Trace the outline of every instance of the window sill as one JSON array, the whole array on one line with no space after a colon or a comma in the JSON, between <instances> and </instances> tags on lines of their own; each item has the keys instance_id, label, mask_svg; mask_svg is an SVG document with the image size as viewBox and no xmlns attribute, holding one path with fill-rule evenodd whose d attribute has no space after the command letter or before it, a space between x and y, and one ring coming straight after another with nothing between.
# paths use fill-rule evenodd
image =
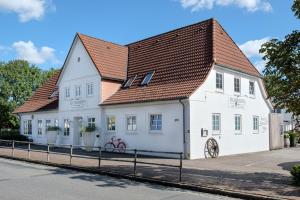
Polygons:
<instances>
[{"instance_id":1,"label":"window sill","mask_svg":"<svg viewBox=\"0 0 300 200\"><path fill-rule=\"evenodd\" d=\"M225 90L218 89L216 89L216 93L222 93L223 95L224 91Z\"/></svg>"},{"instance_id":2,"label":"window sill","mask_svg":"<svg viewBox=\"0 0 300 200\"><path fill-rule=\"evenodd\" d=\"M108 130L107 129L106 134L115 134L116 132L116 130L112 131L114 130Z\"/></svg>"},{"instance_id":3,"label":"window sill","mask_svg":"<svg viewBox=\"0 0 300 200\"><path fill-rule=\"evenodd\" d=\"M212 135L215 136L221 135L221 132L212 132Z\"/></svg>"},{"instance_id":4,"label":"window sill","mask_svg":"<svg viewBox=\"0 0 300 200\"><path fill-rule=\"evenodd\" d=\"M255 95L249 95L249 98L255 99L256 98Z\"/></svg>"},{"instance_id":5,"label":"window sill","mask_svg":"<svg viewBox=\"0 0 300 200\"><path fill-rule=\"evenodd\" d=\"M259 134L259 132L253 132L253 134Z\"/></svg>"},{"instance_id":6,"label":"window sill","mask_svg":"<svg viewBox=\"0 0 300 200\"><path fill-rule=\"evenodd\" d=\"M238 135L242 135L242 132L236 132L233 134Z\"/></svg>"}]
</instances>

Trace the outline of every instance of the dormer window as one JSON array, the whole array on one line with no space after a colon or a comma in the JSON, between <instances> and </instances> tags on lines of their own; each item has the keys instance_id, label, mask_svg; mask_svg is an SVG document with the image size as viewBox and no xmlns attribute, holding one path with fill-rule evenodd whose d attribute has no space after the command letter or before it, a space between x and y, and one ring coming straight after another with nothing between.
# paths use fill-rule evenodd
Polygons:
<instances>
[{"instance_id":1,"label":"dormer window","mask_svg":"<svg viewBox=\"0 0 300 200\"><path fill-rule=\"evenodd\" d=\"M51 98L59 96L58 95L58 90L54 90L56 91L53 91L50 97Z\"/></svg>"},{"instance_id":2,"label":"dormer window","mask_svg":"<svg viewBox=\"0 0 300 200\"><path fill-rule=\"evenodd\" d=\"M136 74L135 76L128 79L127 80L123 85L123 88L129 88L132 84L136 78L137 76Z\"/></svg>"},{"instance_id":3,"label":"dormer window","mask_svg":"<svg viewBox=\"0 0 300 200\"><path fill-rule=\"evenodd\" d=\"M151 72L148 72L141 83L142 86L147 85L148 85L152 78L154 74L154 71L149 71Z\"/></svg>"}]
</instances>

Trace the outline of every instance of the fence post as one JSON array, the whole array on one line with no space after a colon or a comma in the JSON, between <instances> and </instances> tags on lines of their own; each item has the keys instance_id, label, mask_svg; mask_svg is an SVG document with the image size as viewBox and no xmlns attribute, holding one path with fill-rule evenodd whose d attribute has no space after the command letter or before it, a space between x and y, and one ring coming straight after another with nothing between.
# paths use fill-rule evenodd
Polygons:
<instances>
[{"instance_id":1,"label":"fence post","mask_svg":"<svg viewBox=\"0 0 300 200\"><path fill-rule=\"evenodd\" d=\"M98 168L100 168L101 164L102 150L100 145L99 150L99 155L98 164Z\"/></svg>"},{"instance_id":2,"label":"fence post","mask_svg":"<svg viewBox=\"0 0 300 200\"><path fill-rule=\"evenodd\" d=\"M72 164L72 160L73 150L73 145L70 145L70 166Z\"/></svg>"},{"instance_id":3,"label":"fence post","mask_svg":"<svg viewBox=\"0 0 300 200\"><path fill-rule=\"evenodd\" d=\"M14 157L15 151L15 141L13 139L12 144L12 157Z\"/></svg>"},{"instance_id":4,"label":"fence post","mask_svg":"<svg viewBox=\"0 0 300 200\"><path fill-rule=\"evenodd\" d=\"M134 149L134 178L136 175L136 166L137 162L136 164L137 160L137 151L138 150Z\"/></svg>"},{"instance_id":5,"label":"fence post","mask_svg":"<svg viewBox=\"0 0 300 200\"><path fill-rule=\"evenodd\" d=\"M180 153L180 167L179 165L180 169L179 180L181 183L182 179L182 174L183 160L182 162L183 158L183 153Z\"/></svg>"},{"instance_id":6,"label":"fence post","mask_svg":"<svg viewBox=\"0 0 300 200\"><path fill-rule=\"evenodd\" d=\"M51 161L50 160L50 146L48 142L47 147L47 162Z\"/></svg>"},{"instance_id":7,"label":"fence post","mask_svg":"<svg viewBox=\"0 0 300 200\"><path fill-rule=\"evenodd\" d=\"M31 144L32 143L28 142L28 159L30 159L30 154Z\"/></svg>"}]
</instances>

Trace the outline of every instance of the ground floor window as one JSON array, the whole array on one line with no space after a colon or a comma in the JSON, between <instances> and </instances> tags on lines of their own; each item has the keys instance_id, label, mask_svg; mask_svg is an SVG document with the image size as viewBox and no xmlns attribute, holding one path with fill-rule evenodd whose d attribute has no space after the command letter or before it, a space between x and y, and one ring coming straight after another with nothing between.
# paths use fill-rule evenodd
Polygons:
<instances>
[{"instance_id":1,"label":"ground floor window","mask_svg":"<svg viewBox=\"0 0 300 200\"><path fill-rule=\"evenodd\" d=\"M253 116L253 130L256 134L258 132L259 128L259 117L257 116Z\"/></svg>"},{"instance_id":2,"label":"ground floor window","mask_svg":"<svg viewBox=\"0 0 300 200\"><path fill-rule=\"evenodd\" d=\"M68 119L64 119L64 136L69 136L70 134L70 124Z\"/></svg>"},{"instance_id":3,"label":"ground floor window","mask_svg":"<svg viewBox=\"0 0 300 200\"><path fill-rule=\"evenodd\" d=\"M28 135L32 135L32 121L30 120L24 120L23 124L24 122L24 134Z\"/></svg>"},{"instance_id":4,"label":"ground floor window","mask_svg":"<svg viewBox=\"0 0 300 200\"><path fill-rule=\"evenodd\" d=\"M116 120L115 116L108 116L107 119L107 130L110 131L115 131L116 129Z\"/></svg>"},{"instance_id":5,"label":"ground floor window","mask_svg":"<svg viewBox=\"0 0 300 200\"><path fill-rule=\"evenodd\" d=\"M240 133L241 131L241 115L237 114L235 116L235 131Z\"/></svg>"},{"instance_id":6,"label":"ground floor window","mask_svg":"<svg viewBox=\"0 0 300 200\"><path fill-rule=\"evenodd\" d=\"M221 126L221 114L217 113L213 113L212 116L212 128L213 132L220 132L221 128L220 130Z\"/></svg>"},{"instance_id":7,"label":"ground floor window","mask_svg":"<svg viewBox=\"0 0 300 200\"><path fill-rule=\"evenodd\" d=\"M150 131L161 131L162 129L162 115L160 114L151 114L150 117Z\"/></svg>"},{"instance_id":8,"label":"ground floor window","mask_svg":"<svg viewBox=\"0 0 300 200\"><path fill-rule=\"evenodd\" d=\"M38 121L38 132L37 130L38 135L42 135L42 129L43 127L42 120L38 120L37 123Z\"/></svg>"},{"instance_id":9,"label":"ground floor window","mask_svg":"<svg viewBox=\"0 0 300 200\"><path fill-rule=\"evenodd\" d=\"M45 127L47 131L48 129L51 125L51 120L45 120Z\"/></svg>"},{"instance_id":10,"label":"ground floor window","mask_svg":"<svg viewBox=\"0 0 300 200\"><path fill-rule=\"evenodd\" d=\"M96 127L96 125L95 118L93 117L88 117L88 122L87 126L90 127Z\"/></svg>"},{"instance_id":11,"label":"ground floor window","mask_svg":"<svg viewBox=\"0 0 300 200\"><path fill-rule=\"evenodd\" d=\"M137 130L136 117L137 116L132 115L128 115L126 120L127 122L127 131L135 131Z\"/></svg>"}]
</instances>

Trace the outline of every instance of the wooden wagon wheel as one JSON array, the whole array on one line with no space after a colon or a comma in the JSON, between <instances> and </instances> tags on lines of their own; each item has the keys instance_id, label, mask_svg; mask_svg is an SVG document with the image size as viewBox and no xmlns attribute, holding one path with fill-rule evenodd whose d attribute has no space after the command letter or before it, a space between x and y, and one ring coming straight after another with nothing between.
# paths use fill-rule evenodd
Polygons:
<instances>
[{"instance_id":1,"label":"wooden wagon wheel","mask_svg":"<svg viewBox=\"0 0 300 200\"><path fill-rule=\"evenodd\" d=\"M209 138L206 143L205 146L204 152L205 156L205 158L212 157L210 158L214 158L218 157L219 151L219 147L217 141L213 138Z\"/></svg>"}]
</instances>

